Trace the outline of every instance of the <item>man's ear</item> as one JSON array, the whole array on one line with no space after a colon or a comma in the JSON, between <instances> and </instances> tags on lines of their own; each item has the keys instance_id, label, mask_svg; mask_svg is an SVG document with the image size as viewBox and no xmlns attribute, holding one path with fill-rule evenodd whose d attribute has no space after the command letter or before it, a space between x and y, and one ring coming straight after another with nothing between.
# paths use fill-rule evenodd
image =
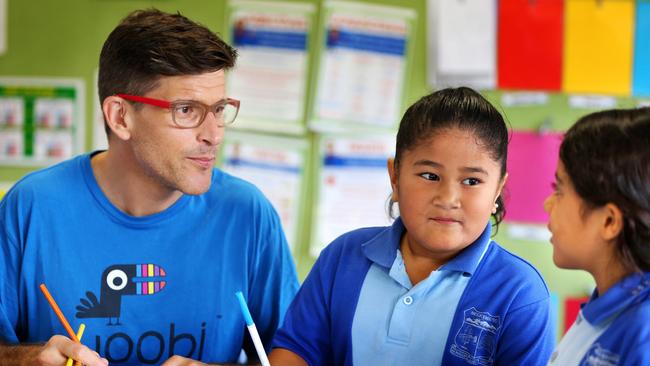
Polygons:
<instances>
[{"instance_id":1,"label":"man's ear","mask_svg":"<svg viewBox=\"0 0 650 366\"><path fill-rule=\"evenodd\" d=\"M600 232L603 239L607 241L612 241L616 239L620 234L623 229L624 225L624 221L622 212L616 204L608 203L600 208L602 217L603 217L602 224Z\"/></svg>"},{"instance_id":2,"label":"man's ear","mask_svg":"<svg viewBox=\"0 0 650 366\"><path fill-rule=\"evenodd\" d=\"M121 140L129 140L131 135L130 127L125 117L126 113L126 101L119 97L115 96L110 96L105 98L102 104L102 109L106 123L114 135Z\"/></svg>"},{"instance_id":3,"label":"man's ear","mask_svg":"<svg viewBox=\"0 0 650 366\"><path fill-rule=\"evenodd\" d=\"M391 200L394 202L398 202L399 199L398 194L397 184L398 178L398 174L396 170L394 158L389 158L387 161L387 168L390 179L392 189Z\"/></svg>"}]
</instances>

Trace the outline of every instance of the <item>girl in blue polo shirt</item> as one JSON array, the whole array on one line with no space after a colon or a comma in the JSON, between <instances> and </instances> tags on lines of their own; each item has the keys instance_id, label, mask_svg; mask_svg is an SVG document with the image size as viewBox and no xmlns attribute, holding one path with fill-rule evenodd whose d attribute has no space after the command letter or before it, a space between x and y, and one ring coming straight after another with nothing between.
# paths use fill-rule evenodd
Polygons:
<instances>
[{"instance_id":1,"label":"girl in blue polo shirt","mask_svg":"<svg viewBox=\"0 0 650 366\"><path fill-rule=\"evenodd\" d=\"M388 171L393 189L391 201L398 204L400 214L392 226L365 228L347 233L335 240L322 252L289 309L282 327L276 334L270 359L273 364L283 365L544 365L550 356L554 342L554 329L551 323L548 291L539 273L528 263L503 249L491 239L491 217L499 224L504 212L501 193L507 178L506 168L508 132L502 116L487 100L470 88L443 89L422 98L407 110L399 126L395 158L388 161Z\"/></svg>"},{"instance_id":2,"label":"girl in blue polo shirt","mask_svg":"<svg viewBox=\"0 0 650 366\"><path fill-rule=\"evenodd\" d=\"M590 114L579 120L566 134L561 146L554 193L546 199L545 206L550 215L549 228L552 232L553 260L561 268L583 269L595 278L596 288L588 302L584 304L576 320L553 353L549 365L650 365L650 108L626 110L612 110Z\"/></svg>"}]
</instances>

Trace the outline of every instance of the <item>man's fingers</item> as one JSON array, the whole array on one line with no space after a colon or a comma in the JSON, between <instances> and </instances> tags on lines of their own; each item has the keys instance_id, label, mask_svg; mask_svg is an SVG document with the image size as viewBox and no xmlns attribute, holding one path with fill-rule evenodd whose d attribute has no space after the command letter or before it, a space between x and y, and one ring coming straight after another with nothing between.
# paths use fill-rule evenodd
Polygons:
<instances>
[{"instance_id":1,"label":"man's fingers","mask_svg":"<svg viewBox=\"0 0 650 366\"><path fill-rule=\"evenodd\" d=\"M68 338L62 337L64 340L57 339L58 347L59 351L66 357L71 357L73 360L78 361L87 366L104 366L108 365L108 361L106 359L100 358L96 352L84 345L76 343Z\"/></svg>"},{"instance_id":2,"label":"man's fingers","mask_svg":"<svg viewBox=\"0 0 650 366\"><path fill-rule=\"evenodd\" d=\"M165 362L162 366L208 366L204 363L176 355L174 355Z\"/></svg>"}]
</instances>

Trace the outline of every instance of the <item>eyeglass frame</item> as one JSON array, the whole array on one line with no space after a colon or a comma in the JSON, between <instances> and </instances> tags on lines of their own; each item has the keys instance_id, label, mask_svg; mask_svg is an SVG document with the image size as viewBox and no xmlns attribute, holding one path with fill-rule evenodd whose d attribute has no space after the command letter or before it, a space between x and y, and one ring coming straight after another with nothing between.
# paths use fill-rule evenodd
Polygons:
<instances>
[{"instance_id":1,"label":"eyeglass frame","mask_svg":"<svg viewBox=\"0 0 650 366\"><path fill-rule=\"evenodd\" d=\"M189 129L198 127L203 123L209 112L215 113L214 110L219 104L225 105L229 104L237 108L236 109L235 114L231 122L227 123L224 122L220 127L233 124L238 114L240 106L240 101L232 98L225 98L211 105L208 105L199 101L193 100L183 100L171 101L127 94L119 93L114 95L129 101L155 106L160 108L169 109L172 115L172 120L175 126L182 129ZM196 124L191 126L183 126L176 122L174 106L186 103L202 105L204 113Z\"/></svg>"}]
</instances>

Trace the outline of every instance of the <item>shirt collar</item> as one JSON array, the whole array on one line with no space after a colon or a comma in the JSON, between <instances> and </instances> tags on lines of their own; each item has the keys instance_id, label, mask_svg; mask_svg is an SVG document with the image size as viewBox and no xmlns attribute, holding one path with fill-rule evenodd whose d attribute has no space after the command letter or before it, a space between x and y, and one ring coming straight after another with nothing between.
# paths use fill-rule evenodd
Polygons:
<instances>
[{"instance_id":1,"label":"shirt collar","mask_svg":"<svg viewBox=\"0 0 650 366\"><path fill-rule=\"evenodd\" d=\"M366 242L362 244L362 250L368 259L377 264L390 269L396 257L397 250L399 249L400 241L405 229L401 218L397 218L391 226L387 227L381 231L375 236ZM490 243L491 227L491 223L487 223L486 227L477 240L463 250L455 257L450 261L441 267L440 270L446 270L463 272L472 275L475 271L488 248Z\"/></svg>"},{"instance_id":2,"label":"shirt collar","mask_svg":"<svg viewBox=\"0 0 650 366\"><path fill-rule=\"evenodd\" d=\"M582 308L582 313L585 319L591 324L595 325L608 320L615 316L627 308L647 299L650 295L650 272L634 273L624 278L609 289L601 296L598 295L597 290L594 291L590 299Z\"/></svg>"}]
</instances>

